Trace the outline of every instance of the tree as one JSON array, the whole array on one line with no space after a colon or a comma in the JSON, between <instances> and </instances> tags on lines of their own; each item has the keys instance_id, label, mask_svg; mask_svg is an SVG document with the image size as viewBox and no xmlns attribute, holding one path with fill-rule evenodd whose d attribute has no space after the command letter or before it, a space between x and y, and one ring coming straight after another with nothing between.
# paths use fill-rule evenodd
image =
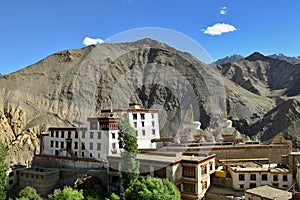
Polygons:
<instances>
[{"instance_id":1,"label":"tree","mask_svg":"<svg viewBox=\"0 0 300 200\"><path fill-rule=\"evenodd\" d=\"M121 168L121 181L123 186L125 190L131 186L138 178L139 174L139 163L136 159L136 158L138 151L138 147L136 135L135 130L130 126L128 118L124 117L122 117L120 121L119 128L119 143L122 147L124 151L123 153L122 151Z\"/></svg>"},{"instance_id":2,"label":"tree","mask_svg":"<svg viewBox=\"0 0 300 200\"><path fill-rule=\"evenodd\" d=\"M164 179L154 178L149 176L145 179L140 180L142 181L137 181L130 187L124 192L125 199L136 200L142 199L145 200L153 200L151 199L160 200L180 200L180 193L177 188L173 183L166 179Z\"/></svg>"},{"instance_id":3,"label":"tree","mask_svg":"<svg viewBox=\"0 0 300 200\"><path fill-rule=\"evenodd\" d=\"M20 197L15 200L42 200L41 196L37 193L36 189L30 186L26 186L25 188L20 191L18 196Z\"/></svg>"},{"instance_id":4,"label":"tree","mask_svg":"<svg viewBox=\"0 0 300 200\"><path fill-rule=\"evenodd\" d=\"M7 152L8 150L6 145L4 145L0 140L0 199L5 199L6 197L6 190L7 176L7 172L9 168L7 163L6 162Z\"/></svg>"},{"instance_id":5,"label":"tree","mask_svg":"<svg viewBox=\"0 0 300 200\"><path fill-rule=\"evenodd\" d=\"M49 200L82 200L84 199L83 192L81 189L80 191L70 188L72 187L65 187L63 190L57 189L54 192L54 193L48 196Z\"/></svg>"}]
</instances>

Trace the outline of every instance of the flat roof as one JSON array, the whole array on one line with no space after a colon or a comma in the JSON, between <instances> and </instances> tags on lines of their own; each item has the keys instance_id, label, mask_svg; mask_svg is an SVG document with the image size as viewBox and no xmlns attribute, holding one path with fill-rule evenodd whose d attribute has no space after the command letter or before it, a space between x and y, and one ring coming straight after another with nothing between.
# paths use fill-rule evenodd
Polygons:
<instances>
[{"instance_id":1,"label":"flat roof","mask_svg":"<svg viewBox=\"0 0 300 200\"><path fill-rule=\"evenodd\" d=\"M207 156L190 156L184 155L183 156L181 152L152 152L148 153L143 153L137 154L137 160L138 160L143 163L143 161L145 162L149 162L165 164L171 165L174 164L181 162L186 163L193 163L197 164L213 158L215 158L215 154ZM121 154L113 154L107 156L107 159L119 159L121 158Z\"/></svg>"},{"instance_id":2,"label":"flat roof","mask_svg":"<svg viewBox=\"0 0 300 200\"><path fill-rule=\"evenodd\" d=\"M251 171L256 172L261 172L261 171L265 172L269 171L275 173L286 173L291 172L291 171L287 165L277 164L261 164L254 162L240 162L236 163L230 163L228 164L230 168L234 171L243 172Z\"/></svg>"},{"instance_id":3,"label":"flat roof","mask_svg":"<svg viewBox=\"0 0 300 200\"><path fill-rule=\"evenodd\" d=\"M245 190L245 194L256 195L254 196L259 196L266 199L275 199L286 200L290 200L292 197L292 192L290 192L283 190L272 187L268 185L263 185L265 186L262 186L250 189Z\"/></svg>"}]
</instances>

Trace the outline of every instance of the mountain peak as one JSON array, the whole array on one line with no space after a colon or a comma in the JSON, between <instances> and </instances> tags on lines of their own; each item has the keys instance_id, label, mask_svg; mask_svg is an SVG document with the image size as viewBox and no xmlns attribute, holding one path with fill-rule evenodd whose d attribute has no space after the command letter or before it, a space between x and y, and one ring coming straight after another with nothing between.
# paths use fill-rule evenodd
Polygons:
<instances>
[{"instance_id":1,"label":"mountain peak","mask_svg":"<svg viewBox=\"0 0 300 200\"><path fill-rule=\"evenodd\" d=\"M268 57L267 57L262 54L258 52L255 52L253 53L247 57L245 59L249 61L253 61L262 60L268 59Z\"/></svg>"}]
</instances>

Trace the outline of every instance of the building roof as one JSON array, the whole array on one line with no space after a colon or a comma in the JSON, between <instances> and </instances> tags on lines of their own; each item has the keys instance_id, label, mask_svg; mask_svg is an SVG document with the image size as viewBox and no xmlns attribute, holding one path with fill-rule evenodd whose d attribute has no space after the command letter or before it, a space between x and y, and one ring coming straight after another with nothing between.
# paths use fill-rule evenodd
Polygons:
<instances>
[{"instance_id":1,"label":"building roof","mask_svg":"<svg viewBox=\"0 0 300 200\"><path fill-rule=\"evenodd\" d=\"M265 186L262 186L250 189L245 190L245 196L246 194L258 196L265 199L273 199L284 200L288 200L292 198L292 192L290 192L283 190L272 187L268 185L263 185Z\"/></svg>"},{"instance_id":2,"label":"building roof","mask_svg":"<svg viewBox=\"0 0 300 200\"><path fill-rule=\"evenodd\" d=\"M171 165L182 162L185 163L192 163L196 164L204 162L207 160L215 158L215 154L207 156L190 156L184 155L183 156L181 152L151 152L147 153L141 153L137 154L137 160L138 160L143 163L144 162L148 162L160 164ZM109 160L118 160L121 158L121 154L114 154L107 156L108 161Z\"/></svg>"},{"instance_id":3,"label":"building roof","mask_svg":"<svg viewBox=\"0 0 300 200\"><path fill-rule=\"evenodd\" d=\"M232 171L241 172L266 172L270 171L272 173L287 173L291 172L291 171L287 165L277 164L261 164L253 162L239 162L237 163L230 163L228 164Z\"/></svg>"}]
</instances>

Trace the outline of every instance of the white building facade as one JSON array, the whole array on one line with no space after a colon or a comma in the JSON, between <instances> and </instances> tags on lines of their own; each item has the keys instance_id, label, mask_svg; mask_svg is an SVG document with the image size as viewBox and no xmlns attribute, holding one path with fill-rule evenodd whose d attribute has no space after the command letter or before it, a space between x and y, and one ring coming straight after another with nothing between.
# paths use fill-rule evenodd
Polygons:
<instances>
[{"instance_id":1,"label":"white building facade","mask_svg":"<svg viewBox=\"0 0 300 200\"><path fill-rule=\"evenodd\" d=\"M250 165L245 165L229 166L229 172L232 178L232 188L235 190L243 190L260 186L267 185L271 185L278 188L285 189L289 188L292 184L293 180L292 171L289 169L282 166L275 164L271 164L259 165L254 163Z\"/></svg>"},{"instance_id":2,"label":"white building facade","mask_svg":"<svg viewBox=\"0 0 300 200\"><path fill-rule=\"evenodd\" d=\"M119 116L127 116L129 119L130 125L135 129L138 142L138 148L147 149L156 148L156 144L151 142L151 140L160 138L158 118L158 110L146 109L142 109L139 104L130 104L130 108L126 109L101 110L101 117L89 117L87 120L87 127L77 128L66 128L54 127L48 129L48 134L43 137L41 151L41 155L46 155L70 157L87 158L102 160L106 160L106 156L111 154L120 153L120 147L118 139L119 137L119 123L120 119Z\"/></svg>"}]
</instances>

